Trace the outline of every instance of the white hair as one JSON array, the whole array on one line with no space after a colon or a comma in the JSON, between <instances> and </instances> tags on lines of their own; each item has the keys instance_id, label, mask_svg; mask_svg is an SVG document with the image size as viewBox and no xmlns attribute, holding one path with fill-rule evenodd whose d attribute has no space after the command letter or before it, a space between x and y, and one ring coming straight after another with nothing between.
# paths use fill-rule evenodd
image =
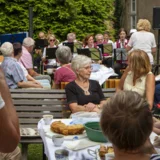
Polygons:
<instances>
[{"instance_id":1,"label":"white hair","mask_svg":"<svg viewBox=\"0 0 160 160\"><path fill-rule=\"evenodd\" d=\"M0 50L2 53L4 57L11 56L12 55L14 51L13 46L10 42L6 42L2 44Z\"/></svg>"},{"instance_id":2,"label":"white hair","mask_svg":"<svg viewBox=\"0 0 160 160\"><path fill-rule=\"evenodd\" d=\"M35 43L35 41L30 37L26 37L23 41L23 46L28 47L30 47L34 45Z\"/></svg>"},{"instance_id":3,"label":"white hair","mask_svg":"<svg viewBox=\"0 0 160 160\"><path fill-rule=\"evenodd\" d=\"M71 61L72 57L72 54L70 48L67 46L62 46L58 47L58 49L56 51L56 56L60 63L63 64L67 64Z\"/></svg>"},{"instance_id":4,"label":"white hair","mask_svg":"<svg viewBox=\"0 0 160 160\"><path fill-rule=\"evenodd\" d=\"M84 67L86 65L92 63L92 62L91 58L88 57L84 55L79 55L75 56L72 60L71 65L71 67L76 74L78 69L79 71L79 69Z\"/></svg>"},{"instance_id":5,"label":"white hair","mask_svg":"<svg viewBox=\"0 0 160 160\"><path fill-rule=\"evenodd\" d=\"M100 37L104 38L102 34L97 34L95 37L97 41L98 37Z\"/></svg>"},{"instance_id":6,"label":"white hair","mask_svg":"<svg viewBox=\"0 0 160 160\"><path fill-rule=\"evenodd\" d=\"M67 39L72 39L73 41L77 38L76 37L75 33L68 33L67 35Z\"/></svg>"}]
</instances>

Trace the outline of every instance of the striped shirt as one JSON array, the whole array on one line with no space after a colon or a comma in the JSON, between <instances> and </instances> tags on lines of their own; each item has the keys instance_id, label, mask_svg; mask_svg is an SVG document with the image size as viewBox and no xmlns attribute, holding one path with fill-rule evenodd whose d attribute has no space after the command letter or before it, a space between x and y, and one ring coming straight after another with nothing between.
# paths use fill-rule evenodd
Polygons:
<instances>
[{"instance_id":1,"label":"striped shirt","mask_svg":"<svg viewBox=\"0 0 160 160\"><path fill-rule=\"evenodd\" d=\"M160 160L160 154L152 154L150 158L150 160Z\"/></svg>"},{"instance_id":2,"label":"striped shirt","mask_svg":"<svg viewBox=\"0 0 160 160\"><path fill-rule=\"evenodd\" d=\"M19 64L18 64L16 59L11 57L5 57L3 63L2 61L2 65L1 65L5 75L6 80L8 87L12 89L17 88L18 88L18 84L16 83L23 81L27 81L24 74L22 69Z\"/></svg>"}]
</instances>

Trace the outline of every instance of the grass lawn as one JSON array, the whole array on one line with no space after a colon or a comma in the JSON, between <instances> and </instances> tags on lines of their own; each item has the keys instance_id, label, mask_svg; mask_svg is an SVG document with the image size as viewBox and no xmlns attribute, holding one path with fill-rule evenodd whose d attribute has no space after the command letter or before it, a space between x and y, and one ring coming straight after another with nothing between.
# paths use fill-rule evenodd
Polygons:
<instances>
[{"instance_id":1,"label":"grass lawn","mask_svg":"<svg viewBox=\"0 0 160 160\"><path fill-rule=\"evenodd\" d=\"M42 144L29 144L28 147L29 147L28 150L28 160L42 160L43 159L42 155L43 157L42 152Z\"/></svg>"}]
</instances>

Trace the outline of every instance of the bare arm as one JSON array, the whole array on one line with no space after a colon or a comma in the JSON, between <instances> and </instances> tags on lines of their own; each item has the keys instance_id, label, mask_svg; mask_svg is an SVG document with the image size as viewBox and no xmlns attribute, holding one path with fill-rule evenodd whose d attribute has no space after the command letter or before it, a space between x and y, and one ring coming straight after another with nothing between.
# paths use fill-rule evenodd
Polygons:
<instances>
[{"instance_id":1,"label":"bare arm","mask_svg":"<svg viewBox=\"0 0 160 160\"><path fill-rule=\"evenodd\" d=\"M119 86L116 88L116 92L120 90L123 90L124 81L125 81L127 75L130 70L128 66L125 70L125 71L122 76L120 80Z\"/></svg>"},{"instance_id":2,"label":"bare arm","mask_svg":"<svg viewBox=\"0 0 160 160\"><path fill-rule=\"evenodd\" d=\"M153 105L154 98L155 86L155 76L152 74L148 74L146 80L146 98L150 106L150 111L152 109Z\"/></svg>"},{"instance_id":3,"label":"bare arm","mask_svg":"<svg viewBox=\"0 0 160 160\"><path fill-rule=\"evenodd\" d=\"M26 70L28 71L28 72L30 76L35 77L33 76L37 76L41 75L36 72L31 68Z\"/></svg>"},{"instance_id":4,"label":"bare arm","mask_svg":"<svg viewBox=\"0 0 160 160\"><path fill-rule=\"evenodd\" d=\"M85 105L84 106L80 105L79 105L76 103L71 103L70 105L69 103L70 110L71 108L72 113L74 113L82 111L87 111Z\"/></svg>"},{"instance_id":5,"label":"bare arm","mask_svg":"<svg viewBox=\"0 0 160 160\"><path fill-rule=\"evenodd\" d=\"M20 139L19 126L18 118L11 98L11 94L10 93L7 85L2 71L0 67L0 89L1 95L5 103L5 106L1 109L0 110L0 146L0 152L2 152L6 153L11 152L16 148L18 144Z\"/></svg>"},{"instance_id":6,"label":"bare arm","mask_svg":"<svg viewBox=\"0 0 160 160\"><path fill-rule=\"evenodd\" d=\"M43 89L43 87L40 82L36 81L33 77L28 74L26 77L28 81L32 81L34 83L40 85Z\"/></svg>"},{"instance_id":7,"label":"bare arm","mask_svg":"<svg viewBox=\"0 0 160 160\"><path fill-rule=\"evenodd\" d=\"M31 76L28 74L26 77L28 81L35 81L35 79Z\"/></svg>"},{"instance_id":8,"label":"bare arm","mask_svg":"<svg viewBox=\"0 0 160 160\"><path fill-rule=\"evenodd\" d=\"M133 48L127 45L126 50L129 51Z\"/></svg>"},{"instance_id":9,"label":"bare arm","mask_svg":"<svg viewBox=\"0 0 160 160\"><path fill-rule=\"evenodd\" d=\"M156 47L151 49L153 55L155 55L156 51L157 51Z\"/></svg>"},{"instance_id":10,"label":"bare arm","mask_svg":"<svg viewBox=\"0 0 160 160\"><path fill-rule=\"evenodd\" d=\"M101 109L102 111L103 105L104 103L105 105L106 100L104 100L99 103L101 104L96 104L96 107L90 112L95 112L100 113Z\"/></svg>"},{"instance_id":11,"label":"bare arm","mask_svg":"<svg viewBox=\"0 0 160 160\"><path fill-rule=\"evenodd\" d=\"M61 89L59 88L64 89L60 87L60 84L55 84L54 80L52 84L52 89Z\"/></svg>"},{"instance_id":12,"label":"bare arm","mask_svg":"<svg viewBox=\"0 0 160 160\"><path fill-rule=\"evenodd\" d=\"M40 84L32 82L33 81L28 81L24 82L26 81L20 81L22 82L18 82L18 87L23 88L43 88Z\"/></svg>"}]
</instances>

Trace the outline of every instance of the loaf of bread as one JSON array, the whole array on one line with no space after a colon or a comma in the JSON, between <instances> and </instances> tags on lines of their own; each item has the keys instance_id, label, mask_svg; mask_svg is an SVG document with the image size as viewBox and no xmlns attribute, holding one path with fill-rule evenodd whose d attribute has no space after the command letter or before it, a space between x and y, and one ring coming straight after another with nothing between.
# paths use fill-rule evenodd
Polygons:
<instances>
[{"instance_id":1,"label":"loaf of bread","mask_svg":"<svg viewBox=\"0 0 160 160\"><path fill-rule=\"evenodd\" d=\"M50 127L53 132L58 133L65 135L71 135L82 134L84 130L84 126L80 124L72 125L66 125L62 122L60 121L56 121L52 123Z\"/></svg>"}]
</instances>

